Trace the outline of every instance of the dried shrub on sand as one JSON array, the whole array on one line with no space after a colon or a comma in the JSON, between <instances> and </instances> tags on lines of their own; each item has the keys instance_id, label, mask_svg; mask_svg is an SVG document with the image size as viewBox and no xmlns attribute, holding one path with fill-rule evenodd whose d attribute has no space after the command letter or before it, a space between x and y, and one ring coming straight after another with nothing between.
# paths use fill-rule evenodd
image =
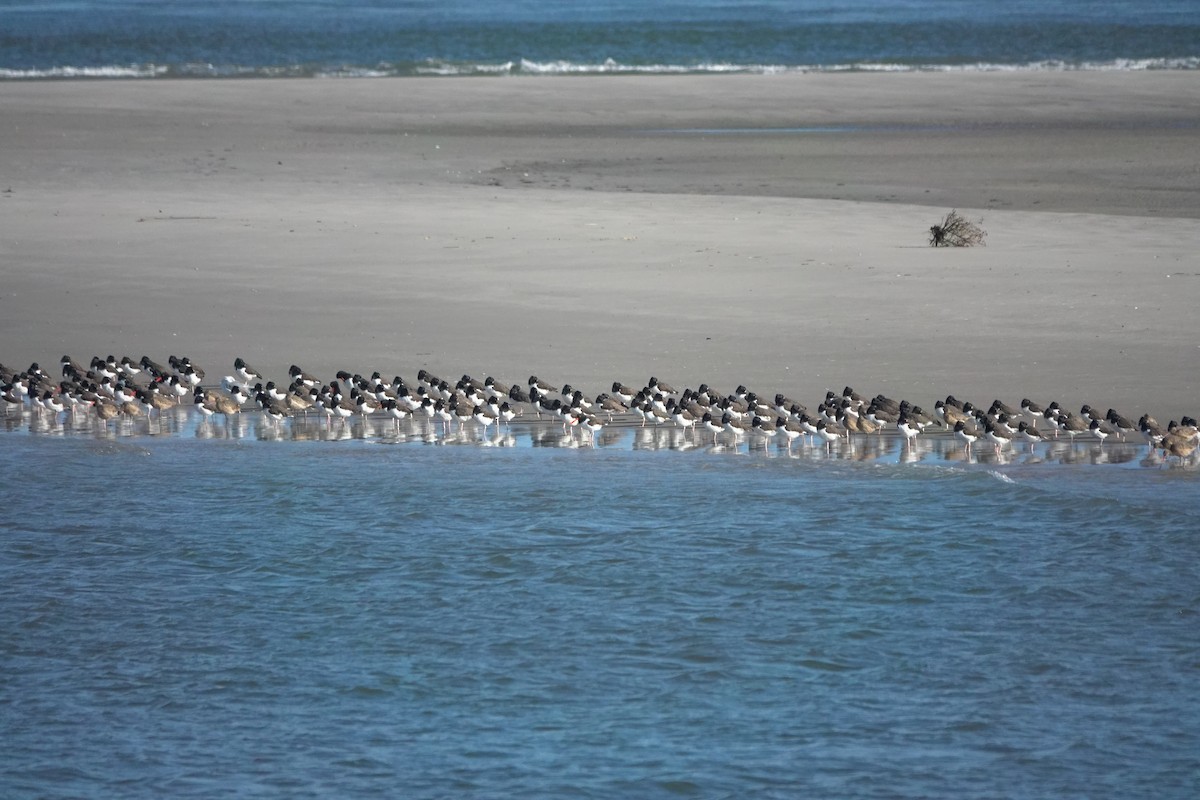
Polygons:
<instances>
[{"instance_id":1,"label":"dried shrub on sand","mask_svg":"<svg viewBox=\"0 0 1200 800\"><path fill-rule=\"evenodd\" d=\"M972 222L958 214L956 210L952 210L945 217L941 223L930 227L930 245L935 247L946 246L965 247L979 245L985 245L986 231L981 227L982 219L977 222Z\"/></svg>"}]
</instances>

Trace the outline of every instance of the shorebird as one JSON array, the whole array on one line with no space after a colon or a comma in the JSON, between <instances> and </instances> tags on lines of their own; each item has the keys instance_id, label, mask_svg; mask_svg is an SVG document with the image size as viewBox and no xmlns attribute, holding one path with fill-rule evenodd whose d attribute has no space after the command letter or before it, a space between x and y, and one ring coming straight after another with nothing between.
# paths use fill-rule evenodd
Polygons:
<instances>
[{"instance_id":1,"label":"shorebird","mask_svg":"<svg viewBox=\"0 0 1200 800\"><path fill-rule=\"evenodd\" d=\"M1167 432L1154 418L1144 414L1139 420L1138 428L1147 439L1152 450L1161 443Z\"/></svg>"},{"instance_id":2,"label":"shorebird","mask_svg":"<svg viewBox=\"0 0 1200 800\"><path fill-rule=\"evenodd\" d=\"M474 406L462 396L456 394L450 398L448 405L448 409L452 416L452 421L457 422L459 431L462 432L465 426L465 422L472 419L474 415Z\"/></svg>"},{"instance_id":3,"label":"shorebird","mask_svg":"<svg viewBox=\"0 0 1200 800\"><path fill-rule=\"evenodd\" d=\"M442 421L442 431L443 435L450 433L450 423L454 421L454 417L444 399L440 398L434 399L430 397L426 397L424 402L420 403L422 408L430 419Z\"/></svg>"},{"instance_id":4,"label":"shorebird","mask_svg":"<svg viewBox=\"0 0 1200 800\"><path fill-rule=\"evenodd\" d=\"M60 384L60 396L72 419L74 419L77 413L81 410L85 412L93 406L95 396L83 389L81 384L72 385L65 382Z\"/></svg>"},{"instance_id":5,"label":"shorebird","mask_svg":"<svg viewBox=\"0 0 1200 800\"><path fill-rule=\"evenodd\" d=\"M956 437L965 442L967 452L970 453L972 444L979 439L981 434L977 428L973 425L964 420L959 420L955 425L954 432Z\"/></svg>"},{"instance_id":6,"label":"shorebird","mask_svg":"<svg viewBox=\"0 0 1200 800\"><path fill-rule=\"evenodd\" d=\"M531 385L530 392L528 397L540 421L542 413L550 414L554 414L555 403L562 404L558 400L551 401L550 398L540 391L536 385Z\"/></svg>"},{"instance_id":7,"label":"shorebird","mask_svg":"<svg viewBox=\"0 0 1200 800\"><path fill-rule=\"evenodd\" d=\"M1111 408L1108 408L1105 418L1117 431L1123 441L1128 434L1133 433L1136 429L1134 424Z\"/></svg>"},{"instance_id":8,"label":"shorebird","mask_svg":"<svg viewBox=\"0 0 1200 800\"><path fill-rule=\"evenodd\" d=\"M56 416L60 412L64 411L66 407L61 397L51 390L47 390L42 393L40 400L41 407L50 412L52 416Z\"/></svg>"},{"instance_id":9,"label":"shorebird","mask_svg":"<svg viewBox=\"0 0 1200 800\"><path fill-rule=\"evenodd\" d=\"M898 402L881 394L877 394L871 401L870 405L883 409L898 416L901 411L908 405L905 401Z\"/></svg>"},{"instance_id":10,"label":"shorebird","mask_svg":"<svg viewBox=\"0 0 1200 800\"><path fill-rule=\"evenodd\" d=\"M136 419L146 415L142 405L138 402L132 401L123 404L119 407L123 416L132 419Z\"/></svg>"},{"instance_id":11,"label":"shorebird","mask_svg":"<svg viewBox=\"0 0 1200 800\"><path fill-rule=\"evenodd\" d=\"M498 381L493 376L487 376L484 382L484 390L489 396L496 397L507 397L511 389L510 386Z\"/></svg>"},{"instance_id":12,"label":"shorebird","mask_svg":"<svg viewBox=\"0 0 1200 800\"><path fill-rule=\"evenodd\" d=\"M261 390L256 393L255 400L267 417L272 420L273 425L277 426L280 421L289 416L289 412L284 403L271 397L266 391Z\"/></svg>"},{"instance_id":13,"label":"shorebird","mask_svg":"<svg viewBox=\"0 0 1200 800\"><path fill-rule=\"evenodd\" d=\"M512 408L508 402L504 401L499 404L496 410L497 428L501 424L508 426L514 418L518 415L518 411Z\"/></svg>"},{"instance_id":14,"label":"shorebird","mask_svg":"<svg viewBox=\"0 0 1200 800\"><path fill-rule=\"evenodd\" d=\"M168 365L173 374L177 376L181 375L184 364L186 360L172 354L168 356ZM149 360L147 356L143 356L143 358Z\"/></svg>"},{"instance_id":15,"label":"shorebird","mask_svg":"<svg viewBox=\"0 0 1200 800\"><path fill-rule=\"evenodd\" d=\"M687 431L693 430L698 419L690 410L680 407L673 398L665 403L665 411L677 425Z\"/></svg>"},{"instance_id":16,"label":"shorebird","mask_svg":"<svg viewBox=\"0 0 1200 800\"><path fill-rule=\"evenodd\" d=\"M637 391L623 384L618 381L614 381L612 385L612 394L616 396L619 400L627 406L632 403L633 399Z\"/></svg>"},{"instance_id":17,"label":"shorebird","mask_svg":"<svg viewBox=\"0 0 1200 800\"><path fill-rule=\"evenodd\" d=\"M774 415L774 410L772 406L763 401L754 393L751 392L746 395L745 400L749 413L764 417L769 417Z\"/></svg>"},{"instance_id":18,"label":"shorebird","mask_svg":"<svg viewBox=\"0 0 1200 800\"><path fill-rule=\"evenodd\" d=\"M657 392L666 395L674 395L678 394L674 387L660 382L656 377L651 376L646 386L652 394Z\"/></svg>"},{"instance_id":19,"label":"shorebird","mask_svg":"<svg viewBox=\"0 0 1200 800\"><path fill-rule=\"evenodd\" d=\"M626 403L619 399L605 394L597 395L596 403L600 410L606 413L610 422L612 421L614 415L627 413L631 410Z\"/></svg>"},{"instance_id":20,"label":"shorebird","mask_svg":"<svg viewBox=\"0 0 1200 800\"><path fill-rule=\"evenodd\" d=\"M735 438L739 438L749 432L751 426L742 419L734 418L728 411L722 414L722 425L725 430L733 434Z\"/></svg>"},{"instance_id":21,"label":"shorebird","mask_svg":"<svg viewBox=\"0 0 1200 800\"><path fill-rule=\"evenodd\" d=\"M1093 419L1089 426L1089 431L1100 440L1102 445L1104 441L1108 436L1116 433L1116 429L1111 426L1104 420L1098 417Z\"/></svg>"},{"instance_id":22,"label":"shorebird","mask_svg":"<svg viewBox=\"0 0 1200 800\"><path fill-rule=\"evenodd\" d=\"M274 381L268 381L265 385L259 384L254 387L256 399L259 393L263 393L270 399L277 402L281 402L286 398L286 393L279 390Z\"/></svg>"},{"instance_id":23,"label":"shorebird","mask_svg":"<svg viewBox=\"0 0 1200 800\"><path fill-rule=\"evenodd\" d=\"M939 421L923 411L922 407L903 403L902 411L909 417L910 422L914 423L922 430L931 425L935 424Z\"/></svg>"},{"instance_id":24,"label":"shorebird","mask_svg":"<svg viewBox=\"0 0 1200 800\"><path fill-rule=\"evenodd\" d=\"M561 400L555 399L551 404L553 414L558 417L563 426L563 432L566 434L569 428L578 425L579 421L576 415L578 413L568 405L561 402Z\"/></svg>"},{"instance_id":25,"label":"shorebird","mask_svg":"<svg viewBox=\"0 0 1200 800\"><path fill-rule=\"evenodd\" d=\"M0 393L0 398L5 402L5 415L7 416L10 410L14 407L23 407L23 397L16 393L13 383L4 384L2 393Z\"/></svg>"},{"instance_id":26,"label":"shorebird","mask_svg":"<svg viewBox=\"0 0 1200 800\"><path fill-rule=\"evenodd\" d=\"M356 403L349 398L342 396L340 391L335 391L329 395L325 401L325 405L326 413L341 420L344 424L346 420L359 413L359 408Z\"/></svg>"},{"instance_id":27,"label":"shorebird","mask_svg":"<svg viewBox=\"0 0 1200 800\"><path fill-rule=\"evenodd\" d=\"M711 412L706 412L701 419L701 423L705 429L713 434L713 442L716 446L718 435L725 430L724 426L713 418Z\"/></svg>"},{"instance_id":28,"label":"shorebird","mask_svg":"<svg viewBox=\"0 0 1200 800\"><path fill-rule=\"evenodd\" d=\"M317 378L306 372L298 366L294 364L289 367L289 377L293 383L299 383L309 388L314 388L319 386L320 382Z\"/></svg>"},{"instance_id":29,"label":"shorebird","mask_svg":"<svg viewBox=\"0 0 1200 800\"><path fill-rule=\"evenodd\" d=\"M465 379L461 379L455 386L455 391L463 396L474 406L482 405L486 401L486 396L483 390L472 381Z\"/></svg>"},{"instance_id":30,"label":"shorebird","mask_svg":"<svg viewBox=\"0 0 1200 800\"><path fill-rule=\"evenodd\" d=\"M1178 424L1173 420L1168 423L1167 430L1169 434L1186 438L1195 438L1200 437L1200 430L1192 419L1184 416Z\"/></svg>"},{"instance_id":31,"label":"shorebird","mask_svg":"<svg viewBox=\"0 0 1200 800\"><path fill-rule=\"evenodd\" d=\"M1045 410L1042 406L1026 398L1021 401L1020 407L1022 411L1028 415L1035 418L1043 415Z\"/></svg>"},{"instance_id":32,"label":"shorebird","mask_svg":"<svg viewBox=\"0 0 1200 800\"><path fill-rule=\"evenodd\" d=\"M777 435L776 428L769 418L756 415L752 418L750 431L764 440L764 445Z\"/></svg>"},{"instance_id":33,"label":"shorebird","mask_svg":"<svg viewBox=\"0 0 1200 800\"><path fill-rule=\"evenodd\" d=\"M419 406L414 412L414 417L419 411L427 420L434 421L438 416L437 405L440 401L436 401L426 396L422 400Z\"/></svg>"},{"instance_id":34,"label":"shorebird","mask_svg":"<svg viewBox=\"0 0 1200 800\"><path fill-rule=\"evenodd\" d=\"M835 422L831 423L821 418L816 424L817 434L827 445L827 453L831 453L832 443L847 434L846 429L841 425Z\"/></svg>"},{"instance_id":35,"label":"shorebird","mask_svg":"<svg viewBox=\"0 0 1200 800\"><path fill-rule=\"evenodd\" d=\"M897 422L897 430L903 435L905 446L911 445L914 439L920 432L920 427L916 424L910 421L907 414L901 414Z\"/></svg>"},{"instance_id":36,"label":"shorebird","mask_svg":"<svg viewBox=\"0 0 1200 800\"><path fill-rule=\"evenodd\" d=\"M90 369L102 377L111 379L115 379L120 372L115 357L109 355L106 360L96 356L90 362Z\"/></svg>"},{"instance_id":37,"label":"shorebird","mask_svg":"<svg viewBox=\"0 0 1200 800\"><path fill-rule=\"evenodd\" d=\"M880 425L861 414L857 414L845 407L843 409L844 414L841 422L848 432L854 433L871 434L878 433L880 429Z\"/></svg>"},{"instance_id":38,"label":"shorebird","mask_svg":"<svg viewBox=\"0 0 1200 800\"><path fill-rule=\"evenodd\" d=\"M81 380L85 377L87 370L82 367L79 363L75 361L68 355L64 355L61 360L62 376L74 380Z\"/></svg>"},{"instance_id":39,"label":"shorebird","mask_svg":"<svg viewBox=\"0 0 1200 800\"><path fill-rule=\"evenodd\" d=\"M551 385L539 380L536 375L531 375L527 382L532 396L532 392L535 387L540 394L547 395L558 394L559 388Z\"/></svg>"},{"instance_id":40,"label":"shorebird","mask_svg":"<svg viewBox=\"0 0 1200 800\"><path fill-rule=\"evenodd\" d=\"M865 406L866 402L865 398L856 392L849 386L845 386L842 392L842 397L850 401L854 405L858 407Z\"/></svg>"},{"instance_id":41,"label":"shorebird","mask_svg":"<svg viewBox=\"0 0 1200 800\"><path fill-rule=\"evenodd\" d=\"M670 416L670 412L668 408L666 398L660 393L656 393L652 395L648 395L649 399L649 405L654 411Z\"/></svg>"},{"instance_id":42,"label":"shorebird","mask_svg":"<svg viewBox=\"0 0 1200 800\"><path fill-rule=\"evenodd\" d=\"M498 397L487 397L477 406L486 410L494 420L499 420L500 416L500 407L501 403Z\"/></svg>"},{"instance_id":43,"label":"shorebird","mask_svg":"<svg viewBox=\"0 0 1200 800\"><path fill-rule=\"evenodd\" d=\"M281 402L292 413L299 412L306 417L308 410L312 409L316 403L315 396L315 388L309 388L303 391L303 384L293 384Z\"/></svg>"},{"instance_id":44,"label":"shorebird","mask_svg":"<svg viewBox=\"0 0 1200 800\"><path fill-rule=\"evenodd\" d=\"M497 416L485 405L476 405L473 410L472 417L475 422L483 427L484 431L484 436L486 437L488 427L497 421Z\"/></svg>"},{"instance_id":45,"label":"shorebird","mask_svg":"<svg viewBox=\"0 0 1200 800\"><path fill-rule=\"evenodd\" d=\"M1002 416L1009 418L1017 417L1019 413L998 399L995 399L989 408L987 413L989 417L996 419Z\"/></svg>"},{"instance_id":46,"label":"shorebird","mask_svg":"<svg viewBox=\"0 0 1200 800\"><path fill-rule=\"evenodd\" d=\"M188 363L179 374L179 380L184 384L192 388L198 387L202 382L205 373L201 369Z\"/></svg>"},{"instance_id":47,"label":"shorebird","mask_svg":"<svg viewBox=\"0 0 1200 800\"><path fill-rule=\"evenodd\" d=\"M157 385L160 391L172 396L177 401L189 395L191 387L175 375L171 376Z\"/></svg>"},{"instance_id":48,"label":"shorebird","mask_svg":"<svg viewBox=\"0 0 1200 800\"><path fill-rule=\"evenodd\" d=\"M121 408L109 400L104 398L100 398L94 407L98 418L102 421L106 422L121 416Z\"/></svg>"},{"instance_id":49,"label":"shorebird","mask_svg":"<svg viewBox=\"0 0 1200 800\"><path fill-rule=\"evenodd\" d=\"M1042 416L1050 425L1050 431L1055 439L1057 439L1061 431L1060 418L1060 414L1058 409L1048 406L1043 411Z\"/></svg>"},{"instance_id":50,"label":"shorebird","mask_svg":"<svg viewBox=\"0 0 1200 800\"><path fill-rule=\"evenodd\" d=\"M239 407L244 405L250 401L251 397L247 391L240 385L236 384L231 384L225 387L231 399L237 403Z\"/></svg>"},{"instance_id":51,"label":"shorebird","mask_svg":"<svg viewBox=\"0 0 1200 800\"><path fill-rule=\"evenodd\" d=\"M235 373L240 380L247 385L252 385L263 380L263 375L248 365L241 357L237 357L234 362L234 369Z\"/></svg>"},{"instance_id":52,"label":"shorebird","mask_svg":"<svg viewBox=\"0 0 1200 800\"><path fill-rule=\"evenodd\" d=\"M1077 435L1088 430L1088 424L1080 417L1068 412L1058 417L1057 423L1061 431L1069 435L1073 443Z\"/></svg>"},{"instance_id":53,"label":"shorebird","mask_svg":"<svg viewBox=\"0 0 1200 800\"><path fill-rule=\"evenodd\" d=\"M776 433L784 436L786 441L786 448L790 454L793 442L805 433L798 423L789 418L777 417L775 423Z\"/></svg>"},{"instance_id":54,"label":"shorebird","mask_svg":"<svg viewBox=\"0 0 1200 800\"><path fill-rule=\"evenodd\" d=\"M724 398L719 405L723 412L728 413L736 419L742 419L750 413L750 407L744 398L733 397Z\"/></svg>"},{"instance_id":55,"label":"shorebird","mask_svg":"<svg viewBox=\"0 0 1200 800\"><path fill-rule=\"evenodd\" d=\"M112 386L112 396L115 402L119 405L134 402L136 399L137 388L123 381L120 381Z\"/></svg>"},{"instance_id":56,"label":"shorebird","mask_svg":"<svg viewBox=\"0 0 1200 800\"><path fill-rule=\"evenodd\" d=\"M587 411L590 411L595 405L593 401L588 399L580 390L574 389L568 384L563 387L563 394L569 406ZM571 389L570 393L567 389Z\"/></svg>"},{"instance_id":57,"label":"shorebird","mask_svg":"<svg viewBox=\"0 0 1200 800\"><path fill-rule=\"evenodd\" d=\"M1006 446L1011 443L1013 436L1012 432L1004 426L990 421L986 424L985 433L986 438L995 445L996 454L1000 455L1002 449Z\"/></svg>"},{"instance_id":58,"label":"shorebird","mask_svg":"<svg viewBox=\"0 0 1200 800\"><path fill-rule=\"evenodd\" d=\"M1033 452L1033 448L1036 443L1044 441L1044 437L1042 435L1034 425L1025 421L1021 421L1018 426L1018 434L1022 439L1030 444L1030 452Z\"/></svg>"},{"instance_id":59,"label":"shorebird","mask_svg":"<svg viewBox=\"0 0 1200 800\"><path fill-rule=\"evenodd\" d=\"M395 429L399 429L400 422L410 416L410 411L405 407L397 402L395 398L389 398L382 404L382 408L385 412L393 421Z\"/></svg>"},{"instance_id":60,"label":"shorebird","mask_svg":"<svg viewBox=\"0 0 1200 800\"><path fill-rule=\"evenodd\" d=\"M137 363L127 356L123 356L117 364L117 370L127 378L132 378L140 374L144 369L156 377L164 376L168 373L157 363L144 356Z\"/></svg>"},{"instance_id":61,"label":"shorebird","mask_svg":"<svg viewBox=\"0 0 1200 800\"><path fill-rule=\"evenodd\" d=\"M712 388L706 383L701 383L696 390L697 399L706 404L711 405L715 403L721 399L721 394Z\"/></svg>"},{"instance_id":62,"label":"shorebird","mask_svg":"<svg viewBox=\"0 0 1200 800\"><path fill-rule=\"evenodd\" d=\"M894 410L887 406L879 404L877 400L873 400L865 413L865 418L878 426L880 430L884 430L889 424L893 425L898 424L901 413L898 409Z\"/></svg>"},{"instance_id":63,"label":"shorebird","mask_svg":"<svg viewBox=\"0 0 1200 800\"><path fill-rule=\"evenodd\" d=\"M818 435L817 423L806 413L801 413L797 419L797 423L803 432L810 437L810 441Z\"/></svg>"},{"instance_id":64,"label":"shorebird","mask_svg":"<svg viewBox=\"0 0 1200 800\"><path fill-rule=\"evenodd\" d=\"M363 392L356 387L351 392L350 400L357 411L364 419L370 414L380 409L381 404L373 395Z\"/></svg>"},{"instance_id":65,"label":"shorebird","mask_svg":"<svg viewBox=\"0 0 1200 800\"><path fill-rule=\"evenodd\" d=\"M935 416L939 417L944 423L948 427L952 429L956 427L959 422L967 422L972 419L969 414L965 413L961 407L939 400L935 402L934 410Z\"/></svg>"},{"instance_id":66,"label":"shorebird","mask_svg":"<svg viewBox=\"0 0 1200 800\"><path fill-rule=\"evenodd\" d=\"M149 390L141 390L139 394L140 399L144 402L148 410L154 410L158 411L160 418L163 411L173 408L177 405L177 400L167 395L157 391Z\"/></svg>"},{"instance_id":67,"label":"shorebird","mask_svg":"<svg viewBox=\"0 0 1200 800\"><path fill-rule=\"evenodd\" d=\"M180 357L178 361L179 365L177 368L181 380L193 386L199 385L203 380L206 374L202 368L196 365L187 357Z\"/></svg>"},{"instance_id":68,"label":"shorebird","mask_svg":"<svg viewBox=\"0 0 1200 800\"><path fill-rule=\"evenodd\" d=\"M1000 425L1007 429L1009 433L1015 434L1019 425L1019 420L1017 420L1012 416L1005 414L1000 414L996 421Z\"/></svg>"},{"instance_id":69,"label":"shorebird","mask_svg":"<svg viewBox=\"0 0 1200 800\"><path fill-rule=\"evenodd\" d=\"M1193 455L1197 448L1198 442L1195 437L1186 437L1175 434L1167 434L1162 440L1160 446L1164 453L1165 458L1172 456L1179 458L1180 463Z\"/></svg>"},{"instance_id":70,"label":"shorebird","mask_svg":"<svg viewBox=\"0 0 1200 800\"><path fill-rule=\"evenodd\" d=\"M231 415L239 413L241 405L228 395L215 391L206 391L200 388L196 388L193 398L194 404L201 408L202 413L207 412L206 416L213 414L221 414L225 416L227 421Z\"/></svg>"},{"instance_id":71,"label":"shorebird","mask_svg":"<svg viewBox=\"0 0 1200 800\"><path fill-rule=\"evenodd\" d=\"M133 378L142 372L142 366L127 356L123 356L119 363L119 369L127 378ZM155 365L156 369L153 373L156 377L165 373L160 366Z\"/></svg>"},{"instance_id":72,"label":"shorebird","mask_svg":"<svg viewBox=\"0 0 1200 800\"><path fill-rule=\"evenodd\" d=\"M603 429L603 424L597 417L587 414L578 414L577 419L578 425L588 432L589 441L594 448L595 445L595 436Z\"/></svg>"}]
</instances>

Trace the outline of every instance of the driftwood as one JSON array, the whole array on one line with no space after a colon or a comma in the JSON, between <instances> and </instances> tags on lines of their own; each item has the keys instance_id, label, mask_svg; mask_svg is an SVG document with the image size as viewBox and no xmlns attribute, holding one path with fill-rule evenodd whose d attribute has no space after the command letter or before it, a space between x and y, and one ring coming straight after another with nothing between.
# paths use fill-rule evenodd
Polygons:
<instances>
[{"instance_id":1,"label":"driftwood","mask_svg":"<svg viewBox=\"0 0 1200 800\"><path fill-rule=\"evenodd\" d=\"M930 227L930 245L935 247L946 246L965 247L979 245L985 245L986 231L981 227L982 219L977 223L970 221L958 214L956 210L952 210L945 217L941 223Z\"/></svg>"}]
</instances>

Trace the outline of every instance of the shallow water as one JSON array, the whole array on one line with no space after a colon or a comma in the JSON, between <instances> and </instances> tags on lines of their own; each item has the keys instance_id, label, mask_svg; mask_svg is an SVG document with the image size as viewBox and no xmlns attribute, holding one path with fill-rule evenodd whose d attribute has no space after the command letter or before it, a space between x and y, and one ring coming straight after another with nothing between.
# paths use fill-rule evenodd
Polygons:
<instances>
[{"instance_id":1,"label":"shallow water","mask_svg":"<svg viewBox=\"0 0 1200 800\"><path fill-rule=\"evenodd\" d=\"M449 797L1193 797L1200 786L1200 636L1200 485L1195 468L1147 462L1145 445L1038 446L1037 452L998 459L982 447L966 460L952 439L929 439L910 463L894 438L838 448L725 447L627 428L569 444L549 425L517 425L510 434L441 438L376 423L329 435L321 425L275 428L248 418L213 425L183 414L152 435L138 427L76 430L22 421L0 437L4 508L0 574L4 741L0 778L5 797Z\"/></svg>"}]
</instances>

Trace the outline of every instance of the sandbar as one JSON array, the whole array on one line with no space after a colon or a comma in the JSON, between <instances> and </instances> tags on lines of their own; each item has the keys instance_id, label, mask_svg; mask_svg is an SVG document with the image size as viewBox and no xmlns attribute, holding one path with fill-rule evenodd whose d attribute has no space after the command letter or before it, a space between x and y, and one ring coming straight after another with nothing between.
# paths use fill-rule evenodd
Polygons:
<instances>
[{"instance_id":1,"label":"sandbar","mask_svg":"<svg viewBox=\"0 0 1200 800\"><path fill-rule=\"evenodd\" d=\"M521 383L532 374L595 394L616 380L637 385L653 375L675 384L778 391L812 404L846 385L927 405L949 393L978 403L1056 400L1166 418L1197 413L1200 333L1193 316L1200 297L1200 82L1188 72L1148 71L244 80L12 81L0 83L0 146L7 167L0 181L0 360L10 367L97 355L187 355L214 377L229 372L237 355L280 381L291 363L328 378L337 370L414 377L418 369ZM930 249L927 229L951 209L983 222L986 247Z\"/></svg>"}]
</instances>

